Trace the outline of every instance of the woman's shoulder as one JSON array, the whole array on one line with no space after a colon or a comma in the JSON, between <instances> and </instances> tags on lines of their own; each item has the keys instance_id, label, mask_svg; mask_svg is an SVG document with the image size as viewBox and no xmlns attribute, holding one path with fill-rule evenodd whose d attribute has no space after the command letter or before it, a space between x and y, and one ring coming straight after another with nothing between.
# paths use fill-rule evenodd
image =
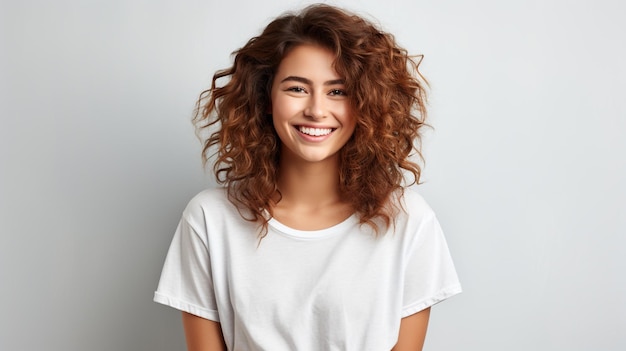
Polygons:
<instances>
[{"instance_id":1,"label":"woman's shoulder","mask_svg":"<svg viewBox=\"0 0 626 351\"><path fill-rule=\"evenodd\" d=\"M401 206L395 219L395 225L392 229L395 234L400 234L400 237L407 239L402 241L409 248L413 248L416 243L430 242L434 240L437 241L442 232L439 222L435 213L428 203L416 188L417 187L413 186L404 188L403 191L399 191L400 201Z\"/></svg>"},{"instance_id":2,"label":"woman's shoulder","mask_svg":"<svg viewBox=\"0 0 626 351\"><path fill-rule=\"evenodd\" d=\"M420 217L427 217L434 216L434 212L422 195L418 191L415 186L409 186L401 189L396 195L404 212L411 217L417 216Z\"/></svg>"},{"instance_id":3,"label":"woman's shoulder","mask_svg":"<svg viewBox=\"0 0 626 351\"><path fill-rule=\"evenodd\" d=\"M209 241L220 240L225 233L234 233L255 232L257 224L243 217L238 208L229 200L227 188L214 187L203 190L193 197L188 203L182 214L181 222L193 229L199 235Z\"/></svg>"},{"instance_id":4,"label":"woman's shoulder","mask_svg":"<svg viewBox=\"0 0 626 351\"><path fill-rule=\"evenodd\" d=\"M192 198L188 203L183 213L184 217L197 219L202 218L208 213L214 214L215 212L230 211L233 206L228 199L227 189L223 187L213 187L211 188L207 188L201 191Z\"/></svg>"}]
</instances>

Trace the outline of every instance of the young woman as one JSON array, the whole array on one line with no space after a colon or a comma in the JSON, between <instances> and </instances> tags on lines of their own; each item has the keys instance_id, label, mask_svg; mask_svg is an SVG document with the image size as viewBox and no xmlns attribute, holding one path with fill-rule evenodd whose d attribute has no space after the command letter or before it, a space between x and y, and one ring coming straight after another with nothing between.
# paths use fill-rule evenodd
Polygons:
<instances>
[{"instance_id":1,"label":"young woman","mask_svg":"<svg viewBox=\"0 0 626 351\"><path fill-rule=\"evenodd\" d=\"M165 263L155 300L183 311L183 323L189 350L422 350L431 306L461 291L442 231L431 209L409 184L418 183L421 168L408 157L413 153L419 157L420 130L425 120L424 87L415 63L392 37L362 18L330 6L318 5L277 18L236 53L233 67L216 73L211 88L201 94L196 124L213 131L205 141L203 154L205 162L216 152L214 171L222 187L203 191L189 203L178 226Z\"/></svg>"}]
</instances>

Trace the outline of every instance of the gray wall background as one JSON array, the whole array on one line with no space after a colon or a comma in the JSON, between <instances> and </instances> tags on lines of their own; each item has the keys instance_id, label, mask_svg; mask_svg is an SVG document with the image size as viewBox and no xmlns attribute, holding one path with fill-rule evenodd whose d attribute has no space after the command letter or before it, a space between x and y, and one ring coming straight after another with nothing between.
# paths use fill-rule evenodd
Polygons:
<instances>
[{"instance_id":1,"label":"gray wall background","mask_svg":"<svg viewBox=\"0 0 626 351\"><path fill-rule=\"evenodd\" d=\"M427 162L422 192L440 216L466 292L433 308L426 350L626 350L626 257L626 150L625 63L626 4L619 0L540 1L450 0L428 1L333 1L362 14L371 14L414 54L425 53L423 72L431 82L430 121L434 127L425 140ZM197 94L208 85L212 72L229 64L229 55L279 13L308 3L295 1L166 1L112 0L0 1L0 350L183 350L184 343L179 313L151 302L166 250L185 202L213 181L201 168L198 144L189 121Z\"/></svg>"}]
</instances>

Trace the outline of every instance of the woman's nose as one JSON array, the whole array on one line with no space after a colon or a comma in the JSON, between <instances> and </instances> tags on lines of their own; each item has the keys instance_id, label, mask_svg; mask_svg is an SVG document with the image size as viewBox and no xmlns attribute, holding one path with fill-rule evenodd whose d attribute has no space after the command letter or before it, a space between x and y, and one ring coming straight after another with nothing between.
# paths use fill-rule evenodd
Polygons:
<instances>
[{"instance_id":1,"label":"woman's nose","mask_svg":"<svg viewBox=\"0 0 626 351\"><path fill-rule=\"evenodd\" d=\"M315 119L321 119L327 117L327 108L325 100L323 95L317 94L312 96L309 100L308 105L304 112L306 116Z\"/></svg>"}]
</instances>

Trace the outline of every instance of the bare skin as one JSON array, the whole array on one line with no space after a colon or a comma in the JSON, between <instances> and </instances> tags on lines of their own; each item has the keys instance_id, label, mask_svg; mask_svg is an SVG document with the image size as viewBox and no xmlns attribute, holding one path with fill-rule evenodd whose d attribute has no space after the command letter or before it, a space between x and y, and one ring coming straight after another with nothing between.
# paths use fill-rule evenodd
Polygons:
<instances>
[{"instance_id":1,"label":"bare skin","mask_svg":"<svg viewBox=\"0 0 626 351\"><path fill-rule=\"evenodd\" d=\"M287 159L283 161L293 166L280 168L278 184L282 197L280 201L272 207L274 218L282 223L297 230L318 230L330 227L343 221L353 213L351 206L340 199L338 192L338 173L331 170L338 168L336 156L323 162L310 163L303 161L291 160Z\"/></svg>"},{"instance_id":2,"label":"bare skin","mask_svg":"<svg viewBox=\"0 0 626 351\"><path fill-rule=\"evenodd\" d=\"M401 322L398 340L392 351L420 351L423 349L430 313L430 308L426 309L407 317L403 318Z\"/></svg>"},{"instance_id":3,"label":"bare skin","mask_svg":"<svg viewBox=\"0 0 626 351\"><path fill-rule=\"evenodd\" d=\"M220 323L209 320L184 312L183 311L182 317L188 351L226 351L227 349L221 331Z\"/></svg>"}]
</instances>

